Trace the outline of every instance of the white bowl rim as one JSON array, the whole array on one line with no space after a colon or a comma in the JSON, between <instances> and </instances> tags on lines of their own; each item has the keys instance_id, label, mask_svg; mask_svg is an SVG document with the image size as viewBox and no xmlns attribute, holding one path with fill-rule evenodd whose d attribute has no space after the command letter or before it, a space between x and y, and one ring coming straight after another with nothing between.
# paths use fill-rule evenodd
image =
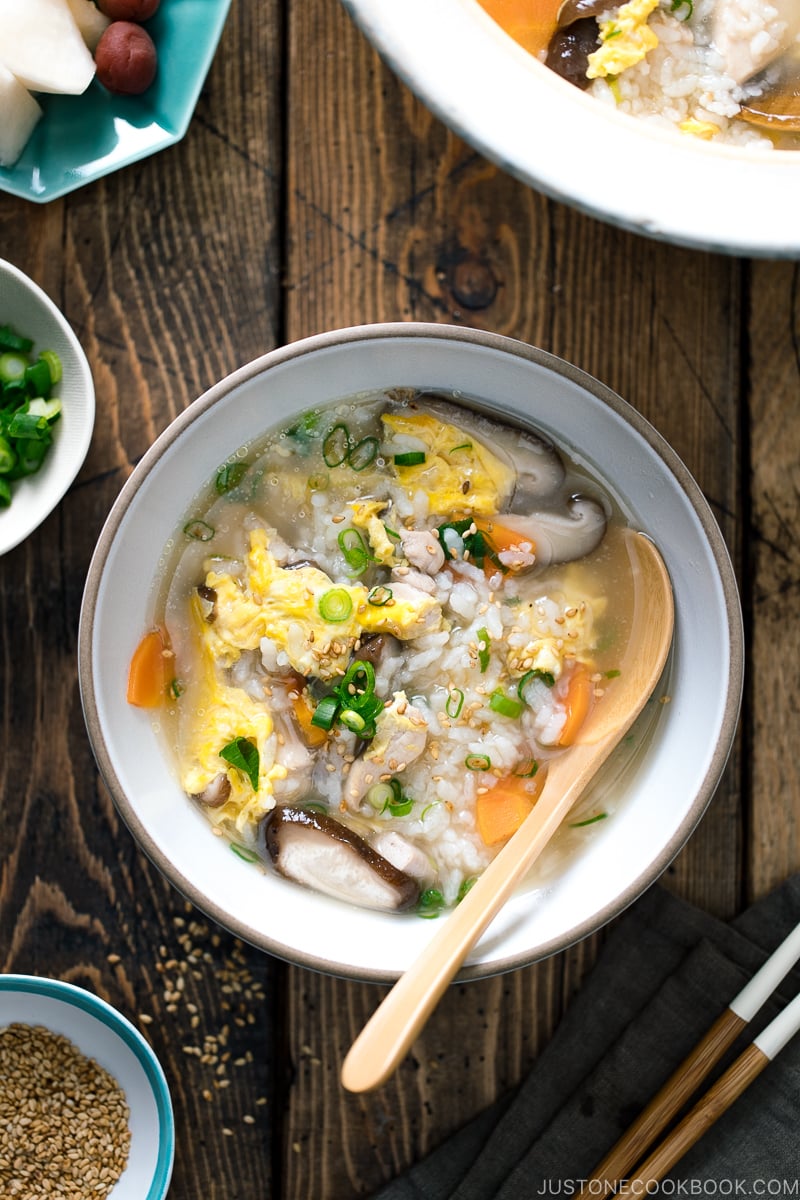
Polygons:
<instances>
[{"instance_id":1,"label":"white bowl rim","mask_svg":"<svg viewBox=\"0 0 800 1200\"><path fill-rule=\"evenodd\" d=\"M404 4L388 4L383 0L342 0L343 6L396 75L449 127L491 162L546 195L627 230L680 245L741 256L792 258L800 256L800 150L745 150L733 145L718 145L614 111L559 77L513 40L475 0L404 0ZM547 113L546 120L536 121L536 113Z\"/></svg>"},{"instance_id":2,"label":"white bowl rim","mask_svg":"<svg viewBox=\"0 0 800 1200\"><path fill-rule=\"evenodd\" d=\"M59 423L70 422L69 441L60 446L58 440L66 431L65 427L57 430L55 443L39 471L35 475L19 481L24 490L13 495L11 505L0 511L0 555L14 549L41 525L60 503L78 474L89 450L95 422L95 393L92 373L84 350L67 319L47 293L22 270L7 260L0 259L0 275L10 276L21 289L28 292L54 323L74 356L81 379L62 381L62 394L65 387L80 389L80 403L71 405L66 418L63 414Z\"/></svg>"},{"instance_id":3,"label":"white bowl rim","mask_svg":"<svg viewBox=\"0 0 800 1200\"><path fill-rule=\"evenodd\" d=\"M169 1089L162 1067L153 1049L139 1031L118 1009L89 990L67 981L45 976L14 973L0 973L0 995L10 993L40 997L76 1008L102 1024L124 1043L139 1063L150 1087L156 1107L159 1131L158 1153L151 1184L141 1200L159 1200L167 1195L173 1169L175 1149L174 1116Z\"/></svg>"},{"instance_id":4,"label":"white bowl rim","mask_svg":"<svg viewBox=\"0 0 800 1200\"><path fill-rule=\"evenodd\" d=\"M660 852L616 899L571 928L569 938L558 937L537 947L535 954L500 956L489 963L467 962L457 976L458 981L480 978L513 970L568 948L613 919L638 898L668 867L699 823L719 783L733 745L743 691L744 639L740 599L732 565L721 531L700 488L684 464L657 430L636 410L599 380L551 353L500 334L459 326L418 322L387 322L338 329L317 334L267 352L216 383L178 415L149 448L123 487L100 534L87 575L79 627L79 683L86 726L100 772L123 819L143 852L189 901L224 928L270 954L328 974L374 982L392 982L400 972L358 968L289 947L213 902L162 853L122 788L100 720L93 676L92 647L95 615L106 560L125 515L151 470L183 431L230 392L272 368L318 350L367 340L436 339L479 345L528 360L564 376L591 394L635 430L656 454L687 497L717 566L727 622L725 630L729 660L718 740L710 754L706 770L687 815Z\"/></svg>"}]
</instances>

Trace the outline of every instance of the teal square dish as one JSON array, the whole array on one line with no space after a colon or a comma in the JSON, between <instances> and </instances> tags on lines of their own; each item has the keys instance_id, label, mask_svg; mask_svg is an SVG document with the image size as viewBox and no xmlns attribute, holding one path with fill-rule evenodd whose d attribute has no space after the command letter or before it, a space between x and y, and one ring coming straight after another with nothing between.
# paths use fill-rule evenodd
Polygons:
<instances>
[{"instance_id":1,"label":"teal square dish","mask_svg":"<svg viewBox=\"0 0 800 1200\"><path fill-rule=\"evenodd\" d=\"M145 24L158 49L159 67L155 82L142 96L114 96L94 80L82 96L37 95L44 113L18 161L10 168L0 168L0 190L43 204L180 141L186 132L220 38L231 0L164 0L155 16Z\"/></svg>"}]
</instances>

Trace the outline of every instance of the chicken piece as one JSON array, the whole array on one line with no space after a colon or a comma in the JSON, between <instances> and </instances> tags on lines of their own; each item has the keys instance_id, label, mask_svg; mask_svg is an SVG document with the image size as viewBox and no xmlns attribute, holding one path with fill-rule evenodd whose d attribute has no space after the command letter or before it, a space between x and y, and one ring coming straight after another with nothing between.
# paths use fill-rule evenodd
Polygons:
<instances>
[{"instance_id":1,"label":"chicken piece","mask_svg":"<svg viewBox=\"0 0 800 1200\"><path fill-rule=\"evenodd\" d=\"M427 738L427 722L423 713L408 700L404 691L395 693L391 704L380 713L376 720L376 734L361 756L354 761L346 778L343 791L345 803L354 811L371 786L380 780L381 776L398 774L423 753Z\"/></svg>"},{"instance_id":2,"label":"chicken piece","mask_svg":"<svg viewBox=\"0 0 800 1200\"><path fill-rule=\"evenodd\" d=\"M372 844L374 849L397 869L418 880L424 880L430 877L432 870L432 864L425 852L393 829L379 834L373 840Z\"/></svg>"},{"instance_id":3,"label":"chicken piece","mask_svg":"<svg viewBox=\"0 0 800 1200\"><path fill-rule=\"evenodd\" d=\"M443 548L437 536L431 531L427 530L401 529L400 536L402 547L406 558L412 567L427 575L435 575L444 567L445 557Z\"/></svg>"}]
</instances>

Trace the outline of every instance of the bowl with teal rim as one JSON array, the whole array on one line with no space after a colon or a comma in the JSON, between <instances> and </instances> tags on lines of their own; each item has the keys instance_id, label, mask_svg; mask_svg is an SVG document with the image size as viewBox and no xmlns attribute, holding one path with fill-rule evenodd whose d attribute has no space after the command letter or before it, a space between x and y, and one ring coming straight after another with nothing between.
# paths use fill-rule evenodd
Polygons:
<instances>
[{"instance_id":1,"label":"bowl with teal rim","mask_svg":"<svg viewBox=\"0 0 800 1200\"><path fill-rule=\"evenodd\" d=\"M135 707L125 697L130 665L144 631L153 626L156 600L170 575L171 547L183 545L196 496L216 479L222 464L234 464L267 432L291 432L308 411L333 403L359 407L365 398L416 388L543 436L613 493L630 526L652 537L665 559L675 596L676 636L657 718L632 759L623 755L591 789L593 802L614 808L608 819L561 831L469 957L460 978L478 978L514 969L566 948L614 917L656 879L681 849L713 797L735 735L743 677L742 621L736 582L723 536L697 484L664 439L632 406L588 374L546 352L501 335L453 326L410 322L369 325L323 333L271 351L221 380L177 417L136 465L108 516L89 568L80 618L79 679L87 729L99 768L121 816L145 853L189 901L243 940L286 960L342 977L388 982L400 976L426 947L438 924L413 912L386 913L342 902L286 880L266 861L243 862L233 843L213 835L208 817L181 788L164 709ZM301 480L309 475L301 454L293 462Z\"/></svg>"},{"instance_id":2,"label":"bowl with teal rim","mask_svg":"<svg viewBox=\"0 0 800 1200\"><path fill-rule=\"evenodd\" d=\"M19 1024L30 1027L42 1027L50 1033L66 1038L78 1052L108 1073L123 1092L129 1111L130 1142L126 1166L107 1195L113 1200L162 1200L167 1195L173 1168L175 1144L173 1111L167 1082L162 1068L150 1045L135 1026L111 1005L86 989L58 979L20 974L2 974L0 978L0 1038L7 1027Z\"/></svg>"},{"instance_id":3,"label":"bowl with teal rim","mask_svg":"<svg viewBox=\"0 0 800 1200\"><path fill-rule=\"evenodd\" d=\"M227 19L231 0L164 0L153 17L143 24L155 44L160 63L154 84L142 95L114 95L94 79L82 95L37 95L43 114L16 163L0 168L0 190L37 203L46 203L178 143L185 136Z\"/></svg>"}]
</instances>

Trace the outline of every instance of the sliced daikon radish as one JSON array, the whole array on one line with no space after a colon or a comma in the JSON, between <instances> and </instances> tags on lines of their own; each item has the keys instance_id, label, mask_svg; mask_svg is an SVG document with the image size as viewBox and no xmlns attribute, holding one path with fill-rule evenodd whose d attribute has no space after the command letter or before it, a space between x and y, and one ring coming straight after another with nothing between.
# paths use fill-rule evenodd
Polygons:
<instances>
[{"instance_id":1,"label":"sliced daikon radish","mask_svg":"<svg viewBox=\"0 0 800 1200\"><path fill-rule=\"evenodd\" d=\"M68 4L78 28L88 49L93 54L99 40L105 30L110 23L110 18L101 12L92 0L68 0Z\"/></svg>"},{"instance_id":2,"label":"sliced daikon radish","mask_svg":"<svg viewBox=\"0 0 800 1200\"><path fill-rule=\"evenodd\" d=\"M11 166L16 162L42 114L42 109L30 93L8 69L0 64L0 111L3 115L0 125L0 166Z\"/></svg>"},{"instance_id":3,"label":"sliced daikon radish","mask_svg":"<svg viewBox=\"0 0 800 1200\"><path fill-rule=\"evenodd\" d=\"M94 60L83 39L66 0L0 0L0 60L29 90L50 93L81 94L86 90L95 73Z\"/></svg>"}]
</instances>

